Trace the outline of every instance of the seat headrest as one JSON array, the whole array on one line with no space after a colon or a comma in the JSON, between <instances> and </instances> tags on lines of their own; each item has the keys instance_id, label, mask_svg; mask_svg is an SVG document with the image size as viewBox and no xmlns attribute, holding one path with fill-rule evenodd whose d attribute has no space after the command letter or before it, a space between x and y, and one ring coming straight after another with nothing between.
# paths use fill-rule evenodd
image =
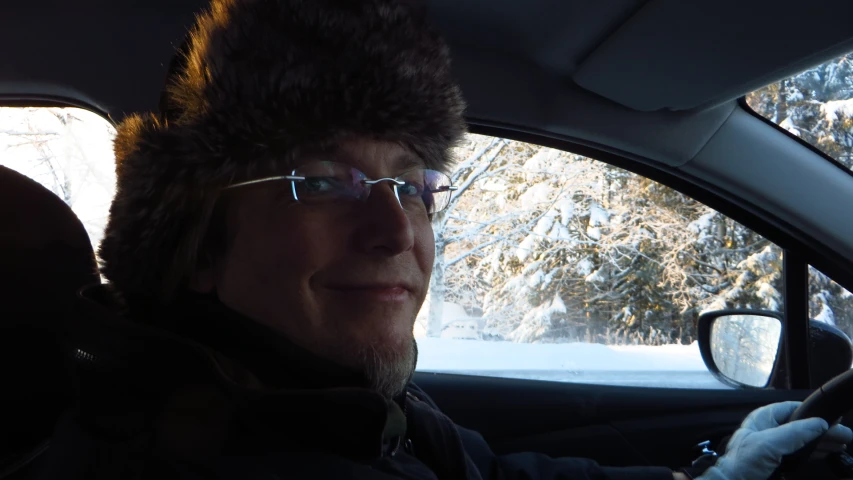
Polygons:
<instances>
[{"instance_id":1,"label":"seat headrest","mask_svg":"<svg viewBox=\"0 0 853 480\"><path fill-rule=\"evenodd\" d=\"M44 299L72 294L85 285L99 282L94 252L85 228L68 205L57 196L30 178L4 167L0 167L0 312L23 308L32 314L54 306L33 304L21 306L21 302L35 295Z\"/></svg>"}]
</instances>

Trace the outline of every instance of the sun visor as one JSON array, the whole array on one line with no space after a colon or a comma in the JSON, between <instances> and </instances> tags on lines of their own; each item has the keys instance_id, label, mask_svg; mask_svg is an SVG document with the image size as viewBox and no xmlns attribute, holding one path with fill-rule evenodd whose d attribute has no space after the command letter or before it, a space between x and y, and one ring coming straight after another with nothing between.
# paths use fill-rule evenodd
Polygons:
<instances>
[{"instance_id":1,"label":"sun visor","mask_svg":"<svg viewBox=\"0 0 853 480\"><path fill-rule=\"evenodd\" d=\"M580 65L573 78L581 87L635 110L644 111L698 109L724 102L853 50L853 0L818 0L806 3L774 0L717 0L713 1L651 0L593 51Z\"/></svg>"}]
</instances>

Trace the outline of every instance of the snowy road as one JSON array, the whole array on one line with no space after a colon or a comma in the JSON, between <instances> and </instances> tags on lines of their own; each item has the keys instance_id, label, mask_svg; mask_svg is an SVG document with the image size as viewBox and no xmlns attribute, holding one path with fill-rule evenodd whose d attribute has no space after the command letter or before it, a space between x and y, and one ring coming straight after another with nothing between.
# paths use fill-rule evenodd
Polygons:
<instances>
[{"instance_id":1,"label":"snowy road","mask_svg":"<svg viewBox=\"0 0 853 480\"><path fill-rule=\"evenodd\" d=\"M562 382L662 388L711 389L727 389L731 388L716 380L709 372L695 371L581 371L566 372L551 370L449 370L435 372L453 374L525 379Z\"/></svg>"},{"instance_id":2,"label":"snowy road","mask_svg":"<svg viewBox=\"0 0 853 480\"><path fill-rule=\"evenodd\" d=\"M534 344L429 338L418 338L419 355L418 371L579 383L662 388L728 389L709 373L703 361L697 344L656 346L611 346L582 343L554 344Z\"/></svg>"}]
</instances>

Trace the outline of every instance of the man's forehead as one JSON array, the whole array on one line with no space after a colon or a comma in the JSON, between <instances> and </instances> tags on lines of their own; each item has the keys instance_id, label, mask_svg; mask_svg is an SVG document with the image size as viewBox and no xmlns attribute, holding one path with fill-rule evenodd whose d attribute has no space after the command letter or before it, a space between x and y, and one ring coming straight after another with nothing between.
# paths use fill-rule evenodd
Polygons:
<instances>
[{"instance_id":1,"label":"man's forehead","mask_svg":"<svg viewBox=\"0 0 853 480\"><path fill-rule=\"evenodd\" d=\"M330 148L319 151L307 152L303 157L304 161L312 161L316 160L335 161L346 163L357 168L383 168L393 170L404 170L409 168L424 167L425 163L422 159L405 147L397 143L386 141L357 139L342 142Z\"/></svg>"}]
</instances>

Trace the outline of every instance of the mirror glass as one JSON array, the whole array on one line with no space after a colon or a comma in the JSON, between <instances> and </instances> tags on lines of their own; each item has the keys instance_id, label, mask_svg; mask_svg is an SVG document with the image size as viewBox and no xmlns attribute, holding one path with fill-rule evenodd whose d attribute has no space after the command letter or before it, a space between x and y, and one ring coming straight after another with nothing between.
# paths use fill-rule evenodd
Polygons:
<instances>
[{"instance_id":1,"label":"mirror glass","mask_svg":"<svg viewBox=\"0 0 853 480\"><path fill-rule=\"evenodd\" d=\"M719 316L711 326L710 344L713 360L721 374L740 384L756 387L765 387L769 382L779 346L781 334L781 323L777 318L757 315L741 315Z\"/></svg>"}]
</instances>

